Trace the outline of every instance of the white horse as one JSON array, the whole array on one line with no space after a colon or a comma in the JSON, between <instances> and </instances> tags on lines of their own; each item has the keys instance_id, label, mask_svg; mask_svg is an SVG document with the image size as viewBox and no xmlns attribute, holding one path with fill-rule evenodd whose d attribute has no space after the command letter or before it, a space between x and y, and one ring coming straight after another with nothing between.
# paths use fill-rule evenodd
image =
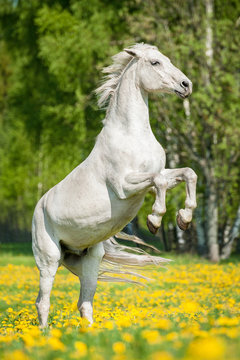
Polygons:
<instances>
[{"instance_id":1,"label":"white horse","mask_svg":"<svg viewBox=\"0 0 240 360\"><path fill-rule=\"evenodd\" d=\"M175 67L167 57L160 53L156 47L145 44L137 44L113 57L113 64L103 70L107 75L102 86L98 90L100 107L108 105L104 125L88 158L71 172L68 176L46 193L39 201L34 212L32 233L33 237L33 251L40 274L40 289L36 303L41 328L46 326L50 304L50 294L57 269L62 264L79 277L81 284L81 288L78 306L81 316L87 318L92 323L92 303L96 289L99 267L103 258L115 263L135 265L143 265L151 263L160 263L167 260L157 257L131 254L122 250L111 238L136 216L147 192L151 190L155 192L156 196L152 214L148 216L148 227L154 234L160 226L162 217L166 211L165 202L166 190L173 187L182 181L186 181L186 194L185 209L179 210L177 220L180 227L186 229L192 218L192 213L196 205L196 184L197 176L191 168L173 169L165 169L165 152L154 136L149 123L148 93L153 92L174 93L184 99L192 92L192 83L182 72Z\"/></svg>"}]
</instances>

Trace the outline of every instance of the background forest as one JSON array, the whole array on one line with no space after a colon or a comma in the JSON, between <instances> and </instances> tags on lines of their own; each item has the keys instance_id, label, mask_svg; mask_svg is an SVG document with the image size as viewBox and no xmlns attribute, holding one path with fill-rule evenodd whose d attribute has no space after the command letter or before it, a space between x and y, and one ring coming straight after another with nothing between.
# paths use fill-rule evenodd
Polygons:
<instances>
[{"instance_id":1,"label":"background forest","mask_svg":"<svg viewBox=\"0 0 240 360\"><path fill-rule=\"evenodd\" d=\"M168 167L192 167L198 175L198 205L192 227L185 235L176 227L175 214L184 201L185 191L183 186L170 191L167 200L167 211L158 239L165 245L165 249L173 248L197 251L201 254L208 254L213 261L228 257L232 249L233 240L239 238L240 216L240 153L239 149L240 127L240 105L239 101L240 87L240 0L177 0L123 0L119 1L103 0L0 0L0 242L25 240L29 238L32 214L37 200L51 187L63 178L88 155L101 128L104 112L98 109L93 91L99 84L101 77L101 68L109 64L112 56L124 48L137 42L145 42L158 46L163 53L192 80L194 88L191 98L184 100L168 95L151 97L150 106L151 125L156 136L167 152ZM147 214L154 200L149 195L138 217L138 222L144 229Z\"/></svg>"}]
</instances>

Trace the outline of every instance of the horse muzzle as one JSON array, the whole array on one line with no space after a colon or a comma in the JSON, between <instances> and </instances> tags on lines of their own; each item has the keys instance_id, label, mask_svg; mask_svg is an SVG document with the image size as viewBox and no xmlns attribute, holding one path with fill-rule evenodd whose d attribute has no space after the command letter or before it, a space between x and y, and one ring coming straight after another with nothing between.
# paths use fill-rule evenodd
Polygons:
<instances>
[{"instance_id":1,"label":"horse muzzle","mask_svg":"<svg viewBox=\"0 0 240 360\"><path fill-rule=\"evenodd\" d=\"M180 83L180 85L179 90L174 90L174 91L180 98L184 99L188 97L190 94L191 96L192 90L192 84L190 80L186 79L184 80Z\"/></svg>"}]
</instances>

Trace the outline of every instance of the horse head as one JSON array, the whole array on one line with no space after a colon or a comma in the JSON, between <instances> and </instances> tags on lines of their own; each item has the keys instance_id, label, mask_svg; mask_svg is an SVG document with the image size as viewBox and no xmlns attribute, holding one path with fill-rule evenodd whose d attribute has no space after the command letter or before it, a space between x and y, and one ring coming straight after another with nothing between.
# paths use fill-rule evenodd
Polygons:
<instances>
[{"instance_id":1,"label":"horse head","mask_svg":"<svg viewBox=\"0 0 240 360\"><path fill-rule=\"evenodd\" d=\"M179 97L184 98L188 97L192 91L192 83L183 72L182 72L172 64L169 58L164 55L159 51L157 47L144 44L137 44L132 47L124 50L134 58L131 60L137 62L137 85L143 88L147 92L153 92L174 93L178 95Z\"/></svg>"}]
</instances>

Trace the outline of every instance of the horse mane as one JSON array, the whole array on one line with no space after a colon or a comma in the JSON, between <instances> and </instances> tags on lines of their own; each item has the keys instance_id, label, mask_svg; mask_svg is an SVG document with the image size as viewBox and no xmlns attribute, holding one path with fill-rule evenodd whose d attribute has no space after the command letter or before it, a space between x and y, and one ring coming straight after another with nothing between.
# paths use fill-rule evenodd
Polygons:
<instances>
[{"instance_id":1,"label":"horse mane","mask_svg":"<svg viewBox=\"0 0 240 360\"><path fill-rule=\"evenodd\" d=\"M133 58L133 56L129 54L125 51L122 51L117 54L111 57L113 62L110 66L103 68L102 72L107 75L103 77L103 82L101 86L94 91L98 96L98 104L99 108L104 108L108 107L110 100L113 96L117 88L124 70ZM143 51L152 48L157 49L156 47L148 44L138 43L128 48L132 50Z\"/></svg>"}]
</instances>

